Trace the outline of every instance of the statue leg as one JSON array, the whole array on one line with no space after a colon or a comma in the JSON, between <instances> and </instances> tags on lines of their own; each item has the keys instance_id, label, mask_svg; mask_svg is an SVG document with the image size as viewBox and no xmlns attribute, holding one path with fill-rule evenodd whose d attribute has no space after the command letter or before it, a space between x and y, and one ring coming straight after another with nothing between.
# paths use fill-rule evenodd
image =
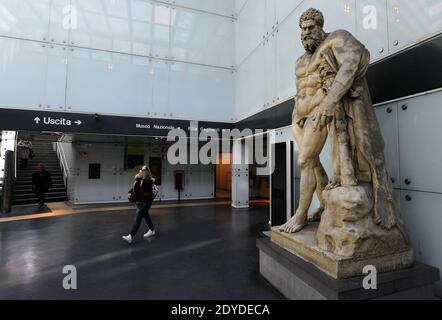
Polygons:
<instances>
[{"instance_id":1,"label":"statue leg","mask_svg":"<svg viewBox=\"0 0 442 320\"><path fill-rule=\"evenodd\" d=\"M319 156L325 144L328 133L326 129L314 131L315 123L310 117L305 121L299 153L299 158L298 160L301 173L300 200L299 206L295 215L291 220L284 225L280 227L280 230L289 233L294 233L303 229L307 221L308 215L308 211L310 207L313 196L317 188L316 170L320 165Z\"/></svg>"},{"instance_id":2,"label":"statue leg","mask_svg":"<svg viewBox=\"0 0 442 320\"><path fill-rule=\"evenodd\" d=\"M320 205L320 206L308 219L309 222L313 222L320 221L320 220L325 209L324 201L323 196L323 192L328 184L328 177L319 158L318 157L317 164L318 164L315 169L316 185L316 194L318 198Z\"/></svg>"},{"instance_id":3,"label":"statue leg","mask_svg":"<svg viewBox=\"0 0 442 320\"><path fill-rule=\"evenodd\" d=\"M340 147L336 127L336 119L333 119L332 123L330 123L328 127L329 131L329 136L332 142L332 150L333 176L329 183L324 190L330 190L339 187L341 184L341 164L339 148Z\"/></svg>"},{"instance_id":4,"label":"statue leg","mask_svg":"<svg viewBox=\"0 0 442 320\"><path fill-rule=\"evenodd\" d=\"M324 207L323 192L328 184L328 177L326 172L318 156L317 165L314 170L315 171L316 185L316 194L319 200L320 206L308 219L309 222L315 222L320 220L324 211ZM300 149L302 144L303 131L303 127L300 127L298 124L299 119L295 116L293 121L292 128L293 135L297 144Z\"/></svg>"},{"instance_id":5,"label":"statue leg","mask_svg":"<svg viewBox=\"0 0 442 320\"><path fill-rule=\"evenodd\" d=\"M336 131L337 137L339 158L334 161L339 162L341 182L342 186L355 186L359 183L355 175L355 169L353 160L351 156L350 147L350 140L348 132L348 127L345 113L342 106L335 122L336 126Z\"/></svg>"}]
</instances>

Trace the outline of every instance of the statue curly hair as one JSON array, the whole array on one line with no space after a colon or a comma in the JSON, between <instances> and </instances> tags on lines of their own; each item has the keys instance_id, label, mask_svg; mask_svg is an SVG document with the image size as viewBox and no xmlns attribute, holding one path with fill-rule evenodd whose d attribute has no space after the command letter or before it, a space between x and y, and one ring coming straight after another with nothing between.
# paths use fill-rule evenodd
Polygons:
<instances>
[{"instance_id":1,"label":"statue curly hair","mask_svg":"<svg viewBox=\"0 0 442 320\"><path fill-rule=\"evenodd\" d=\"M321 11L318 10L313 8L310 8L302 14L299 23L299 24L301 28L303 22L312 20L316 22L321 28L324 26L324 17Z\"/></svg>"}]
</instances>

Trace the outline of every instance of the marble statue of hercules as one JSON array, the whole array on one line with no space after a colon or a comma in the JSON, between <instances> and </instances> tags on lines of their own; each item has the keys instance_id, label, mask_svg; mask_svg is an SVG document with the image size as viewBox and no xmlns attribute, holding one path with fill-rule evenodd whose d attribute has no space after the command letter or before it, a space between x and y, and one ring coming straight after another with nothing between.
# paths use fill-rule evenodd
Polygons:
<instances>
[{"instance_id":1,"label":"marble statue of hercules","mask_svg":"<svg viewBox=\"0 0 442 320\"><path fill-rule=\"evenodd\" d=\"M302 41L306 53L296 61L296 82L297 92L295 109L293 115L293 133L299 148L298 162L301 176L299 206L293 218L279 229L288 233L294 233L303 229L308 219L308 213L315 191L320 201L320 207L310 220L319 220L324 209L322 192L327 189L331 189L341 186L354 186L358 184L352 159L350 141L347 128L347 117L342 97L350 91L360 64L361 53L365 54L365 48L348 32L339 30L327 35L323 29L324 18L321 12L315 9L309 9L301 17L300 22ZM319 157L329 134L333 143L333 157L334 177L329 181Z\"/></svg>"}]
</instances>

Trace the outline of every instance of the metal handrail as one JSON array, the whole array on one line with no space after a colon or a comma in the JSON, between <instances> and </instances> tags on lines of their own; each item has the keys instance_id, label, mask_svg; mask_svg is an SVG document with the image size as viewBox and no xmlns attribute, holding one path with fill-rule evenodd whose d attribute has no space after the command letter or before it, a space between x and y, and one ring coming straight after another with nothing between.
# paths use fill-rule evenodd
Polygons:
<instances>
[{"instance_id":1,"label":"metal handrail","mask_svg":"<svg viewBox=\"0 0 442 320\"><path fill-rule=\"evenodd\" d=\"M60 161L60 165L63 171L64 179L66 187L67 187L67 183L69 178L71 175L70 170L62 144L60 142L56 142L55 144L56 148L56 152L59 160Z\"/></svg>"}]
</instances>

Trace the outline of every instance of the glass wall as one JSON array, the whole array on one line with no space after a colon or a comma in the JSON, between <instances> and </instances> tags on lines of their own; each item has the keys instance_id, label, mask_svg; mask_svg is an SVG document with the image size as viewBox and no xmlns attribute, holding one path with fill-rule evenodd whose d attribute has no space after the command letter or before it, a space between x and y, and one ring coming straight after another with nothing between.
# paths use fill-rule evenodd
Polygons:
<instances>
[{"instance_id":1,"label":"glass wall","mask_svg":"<svg viewBox=\"0 0 442 320\"><path fill-rule=\"evenodd\" d=\"M0 79L3 84L0 90L0 108L9 108L107 114L130 116L204 120L230 122L233 116L234 82L233 68L234 62L234 0L221 1L203 0L160 1L138 0L0 0ZM192 85L198 86L198 91L187 89Z\"/></svg>"}]
</instances>

